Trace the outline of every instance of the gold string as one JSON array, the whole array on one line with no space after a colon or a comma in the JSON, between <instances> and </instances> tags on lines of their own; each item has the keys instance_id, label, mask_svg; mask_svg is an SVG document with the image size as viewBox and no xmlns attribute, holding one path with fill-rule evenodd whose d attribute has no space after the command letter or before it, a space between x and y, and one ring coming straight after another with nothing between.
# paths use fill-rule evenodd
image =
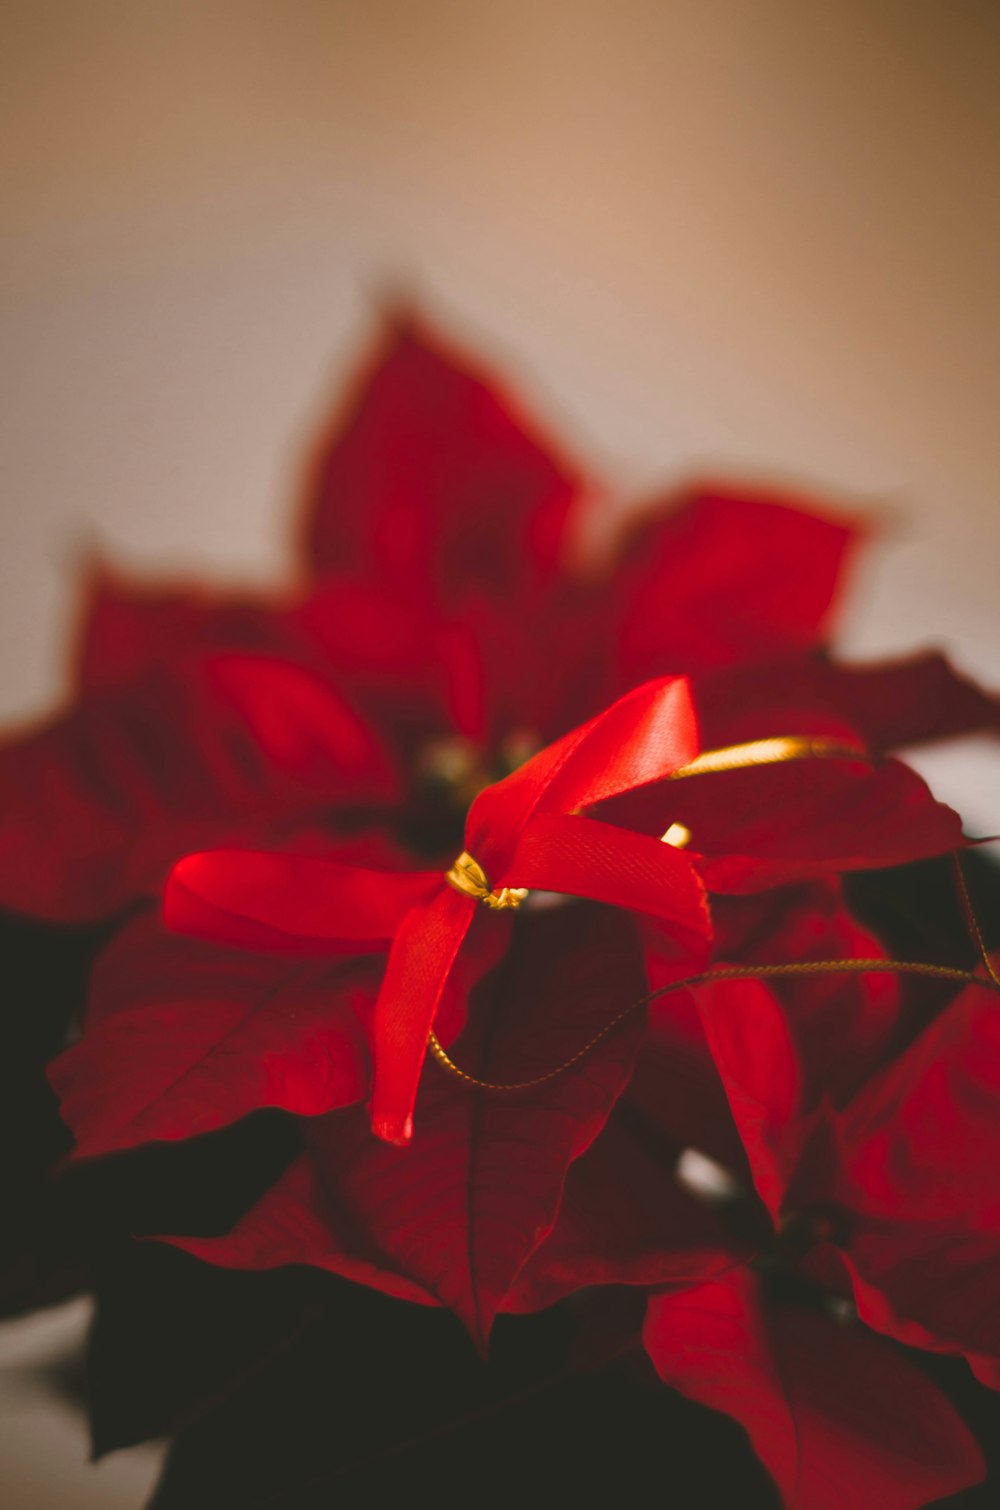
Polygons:
<instances>
[{"instance_id":1,"label":"gold string","mask_svg":"<svg viewBox=\"0 0 1000 1510\"><path fill-rule=\"evenodd\" d=\"M959 852L955 851L952 856L955 875L963 910L968 928L976 945L982 962L991 980L1000 988L1000 980L992 962L973 906Z\"/></svg>"},{"instance_id":2,"label":"gold string","mask_svg":"<svg viewBox=\"0 0 1000 1510\"><path fill-rule=\"evenodd\" d=\"M978 986L1000 995L1000 982L994 977L988 979L957 968L920 962L873 959L841 959L752 966L722 967L674 982L649 993L618 1014L567 1060L541 1075L518 1082L492 1082L479 1078L460 1068L443 1047L433 1030L429 1033L429 1049L442 1069L474 1088L495 1092L517 1092L537 1087L559 1076L583 1058L630 1015L653 1001L674 991L718 981L756 979L785 976L839 973L885 973L921 975Z\"/></svg>"}]
</instances>

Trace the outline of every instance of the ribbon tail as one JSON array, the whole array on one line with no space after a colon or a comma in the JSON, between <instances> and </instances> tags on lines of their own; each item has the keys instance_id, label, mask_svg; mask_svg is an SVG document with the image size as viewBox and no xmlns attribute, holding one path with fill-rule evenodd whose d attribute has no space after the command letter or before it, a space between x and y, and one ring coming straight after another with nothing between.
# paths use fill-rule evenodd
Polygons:
<instances>
[{"instance_id":1,"label":"ribbon tail","mask_svg":"<svg viewBox=\"0 0 1000 1510\"><path fill-rule=\"evenodd\" d=\"M305 855L222 850L191 854L176 864L166 883L163 911L165 924L174 931L240 947L295 953L366 952L391 940L410 908L436 894L441 878L431 872L378 872Z\"/></svg>"},{"instance_id":2,"label":"ribbon tail","mask_svg":"<svg viewBox=\"0 0 1000 1510\"><path fill-rule=\"evenodd\" d=\"M503 883L566 893L659 918L697 955L706 952L711 929L705 889L689 857L660 841L592 819L548 813L535 815L524 828Z\"/></svg>"},{"instance_id":3,"label":"ribbon tail","mask_svg":"<svg viewBox=\"0 0 1000 1510\"><path fill-rule=\"evenodd\" d=\"M383 1140L403 1147L411 1141L413 1130L413 1112L420 1076L440 999L459 949L470 926L477 906L473 899L446 888L433 901L413 907L402 922L391 949L374 1016L374 1082L370 1113L373 1132Z\"/></svg>"}]
</instances>

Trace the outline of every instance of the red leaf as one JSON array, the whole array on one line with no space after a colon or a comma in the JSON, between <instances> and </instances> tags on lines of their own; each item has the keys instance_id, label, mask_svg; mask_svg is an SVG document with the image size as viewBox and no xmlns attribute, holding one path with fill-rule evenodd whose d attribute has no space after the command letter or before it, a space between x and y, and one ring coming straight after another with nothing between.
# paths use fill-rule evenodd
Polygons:
<instances>
[{"instance_id":1,"label":"red leaf","mask_svg":"<svg viewBox=\"0 0 1000 1510\"><path fill-rule=\"evenodd\" d=\"M314 817L317 805L389 799L396 793L396 776L373 735L330 687L295 665L250 657L219 657L178 666L173 675L154 673L129 689L87 701L80 709L34 736L0 748L0 905L62 921L95 920L156 889L169 865L181 854L213 842L232 841L302 815Z\"/></svg>"},{"instance_id":2,"label":"red leaf","mask_svg":"<svg viewBox=\"0 0 1000 1510\"><path fill-rule=\"evenodd\" d=\"M1000 1203L996 1174L1000 1148L996 1110L1000 1096L1000 1016L996 996L970 985L877 1077L837 1119L841 1177L831 1194L849 1214L851 1230L846 1249L860 1311L872 1325L901 1339L939 1350L963 1352L982 1369L982 1359L1000 1360Z\"/></svg>"},{"instance_id":3,"label":"red leaf","mask_svg":"<svg viewBox=\"0 0 1000 1510\"><path fill-rule=\"evenodd\" d=\"M903 1214L910 1220L950 1222L990 1231L1000 1215L996 1176L999 1127L995 1111L1000 1097L1000 1014L995 993L970 984L877 1079L873 1079L840 1118L839 1131L846 1175L853 1193L852 1207L861 1213L878 1217Z\"/></svg>"},{"instance_id":4,"label":"red leaf","mask_svg":"<svg viewBox=\"0 0 1000 1510\"><path fill-rule=\"evenodd\" d=\"M697 988L698 1008L712 1054L726 1092L731 1111L748 1156L755 1186L775 1220L779 1215L787 1189L799 1161L809 1128L803 1119L801 1079L791 1036L779 1003L763 982L748 980L717 983Z\"/></svg>"},{"instance_id":5,"label":"red leaf","mask_svg":"<svg viewBox=\"0 0 1000 1510\"><path fill-rule=\"evenodd\" d=\"M553 457L517 420L507 402L481 376L407 319L389 327L344 426L340 426L319 467L307 523L307 550L315 570L356 573L408 602L449 602L461 597L469 583L504 601L512 597L525 610L525 592L553 575L561 555L567 518L579 485L575 471Z\"/></svg>"},{"instance_id":6,"label":"red leaf","mask_svg":"<svg viewBox=\"0 0 1000 1510\"><path fill-rule=\"evenodd\" d=\"M776 1481L788 1510L911 1510L982 1479L985 1467L975 1442L944 1396L912 1364L861 1329L841 1327L815 1313L788 1308L762 1309L758 1280L744 1270L698 1288L652 1298L643 1335L647 1350L662 1379L692 1399L733 1416L746 1428L757 1453Z\"/></svg>"},{"instance_id":7,"label":"red leaf","mask_svg":"<svg viewBox=\"0 0 1000 1510\"><path fill-rule=\"evenodd\" d=\"M943 655L924 653L895 661L850 666L829 661L818 655L800 655L753 663L734 663L696 678L695 701L704 743L714 747L772 735L778 732L854 738L875 757L905 745L1000 726L1000 701L954 670Z\"/></svg>"},{"instance_id":8,"label":"red leaf","mask_svg":"<svg viewBox=\"0 0 1000 1510\"><path fill-rule=\"evenodd\" d=\"M853 974L836 972L769 979L766 985L781 1004L792 1035L803 1086L804 1105L813 1109L825 1095L838 1105L846 1101L884 1060L892 1046L900 1015L899 978L890 974ZM782 890L739 897L716 898L713 905L717 961L744 964L789 963L858 958L885 959L888 953L877 938L853 918L835 881L824 880Z\"/></svg>"},{"instance_id":9,"label":"red leaf","mask_svg":"<svg viewBox=\"0 0 1000 1510\"><path fill-rule=\"evenodd\" d=\"M710 1210L687 1194L674 1178L672 1161L655 1155L618 1115L614 1114L595 1142L570 1168L556 1226L524 1265L503 1310L525 1312L541 1309L582 1288L597 1285L635 1285L656 1286L697 1284L745 1259L726 1239L722 1228ZM669 1078L661 1088L667 1098L673 1092Z\"/></svg>"},{"instance_id":10,"label":"red leaf","mask_svg":"<svg viewBox=\"0 0 1000 1510\"><path fill-rule=\"evenodd\" d=\"M898 1017L898 991L893 978L834 973L773 979L717 981L693 989L711 1058L724 1088L750 1164L755 1186L777 1222L791 1186L810 1177L803 1163L809 1140L828 1101L844 1100L887 1054ZM735 957L740 967L758 962L785 964L851 957L885 958L885 950L850 918L834 887L817 884L759 898L726 900L716 909L721 926L723 959Z\"/></svg>"},{"instance_id":11,"label":"red leaf","mask_svg":"<svg viewBox=\"0 0 1000 1510\"><path fill-rule=\"evenodd\" d=\"M718 1069L712 1057L698 1011L696 998L692 990L676 990L651 1002L647 1010L649 1028L624 1100L640 1115L644 1123L676 1148L693 1147L735 1174L749 1178L743 1146L734 1123ZM649 948L647 931L646 961L651 990L677 979L676 962Z\"/></svg>"},{"instance_id":12,"label":"red leaf","mask_svg":"<svg viewBox=\"0 0 1000 1510\"><path fill-rule=\"evenodd\" d=\"M164 933L152 915L129 924L100 957L93 976L90 1007L82 1037L50 1066L50 1080L61 1099L61 1113L76 1135L78 1156L89 1157L158 1140L176 1140L214 1131L259 1108L277 1106L309 1117L361 1099L368 1088L371 1020L382 960L300 964L230 951Z\"/></svg>"},{"instance_id":13,"label":"red leaf","mask_svg":"<svg viewBox=\"0 0 1000 1510\"><path fill-rule=\"evenodd\" d=\"M291 1164L277 1182L226 1236L210 1238L168 1237L162 1239L214 1265L241 1270L266 1270L293 1264L306 1264L325 1269L394 1297L436 1307L440 1302L420 1286L392 1269L384 1255L367 1246L363 1234L353 1225L350 1213L328 1198L310 1156L304 1154Z\"/></svg>"},{"instance_id":14,"label":"red leaf","mask_svg":"<svg viewBox=\"0 0 1000 1510\"><path fill-rule=\"evenodd\" d=\"M88 563L83 582L83 599L73 682L87 695L123 687L161 666L178 667L197 648L204 654L299 655L308 648L301 643L296 622L284 600L257 595L252 599L209 592L198 582L150 582L131 578L99 559Z\"/></svg>"},{"instance_id":15,"label":"red leaf","mask_svg":"<svg viewBox=\"0 0 1000 1510\"><path fill-rule=\"evenodd\" d=\"M854 870L886 867L952 851L964 843L958 814L934 800L922 778L894 759L872 769L860 762L829 758L792 761L699 776L659 786L631 799L627 816L616 806L609 815L614 822L638 819L637 826L661 833L671 821L683 823L692 833L690 850L710 891L741 894Z\"/></svg>"},{"instance_id":16,"label":"red leaf","mask_svg":"<svg viewBox=\"0 0 1000 1510\"><path fill-rule=\"evenodd\" d=\"M830 697L845 711L854 725L863 732L870 750L883 751L931 739L940 739L983 729L1000 730L1000 699L984 691L971 679L958 674L941 653L929 652L891 662L856 666L820 663L817 672Z\"/></svg>"},{"instance_id":17,"label":"red leaf","mask_svg":"<svg viewBox=\"0 0 1000 1510\"><path fill-rule=\"evenodd\" d=\"M794 502L714 489L698 492L672 514L658 510L631 528L612 582L617 659L622 679L634 681L670 670L691 672L736 661L758 661L815 644L822 634L843 567L845 553L856 530L852 521L836 522Z\"/></svg>"}]
</instances>

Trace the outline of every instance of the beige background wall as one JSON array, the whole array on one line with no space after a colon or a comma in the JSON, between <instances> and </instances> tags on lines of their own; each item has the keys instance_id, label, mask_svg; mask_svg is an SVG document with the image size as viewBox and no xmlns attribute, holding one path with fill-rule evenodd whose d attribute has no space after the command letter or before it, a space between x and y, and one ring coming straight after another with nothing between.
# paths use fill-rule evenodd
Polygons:
<instances>
[{"instance_id":1,"label":"beige background wall","mask_svg":"<svg viewBox=\"0 0 1000 1510\"><path fill-rule=\"evenodd\" d=\"M5 186L0 319L3 514L0 547L0 716L17 719L43 709L59 691L74 557L95 542L140 567L196 565L225 580L270 580L285 566L287 508L306 447L368 327L380 290L404 287L503 366L626 500L706 463L871 497L888 532L859 579L845 645L864 654L937 640L1000 683L997 581L1000 556L1000 9L994 0L493 0L24 0L1 4L0 173ZM981 828L1000 829L998 765L976 747L926 765Z\"/></svg>"}]
</instances>

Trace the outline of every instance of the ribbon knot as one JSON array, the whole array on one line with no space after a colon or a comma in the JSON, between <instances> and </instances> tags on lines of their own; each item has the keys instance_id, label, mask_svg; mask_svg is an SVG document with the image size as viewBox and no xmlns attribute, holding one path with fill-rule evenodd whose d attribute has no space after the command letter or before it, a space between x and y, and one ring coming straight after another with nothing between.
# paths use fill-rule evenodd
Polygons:
<instances>
[{"instance_id":1,"label":"ribbon knot","mask_svg":"<svg viewBox=\"0 0 1000 1510\"><path fill-rule=\"evenodd\" d=\"M497 890L493 889L483 868L468 851L463 851L445 874L445 881L457 891L482 902L492 910L518 909L528 894L528 888L502 887Z\"/></svg>"}]
</instances>

